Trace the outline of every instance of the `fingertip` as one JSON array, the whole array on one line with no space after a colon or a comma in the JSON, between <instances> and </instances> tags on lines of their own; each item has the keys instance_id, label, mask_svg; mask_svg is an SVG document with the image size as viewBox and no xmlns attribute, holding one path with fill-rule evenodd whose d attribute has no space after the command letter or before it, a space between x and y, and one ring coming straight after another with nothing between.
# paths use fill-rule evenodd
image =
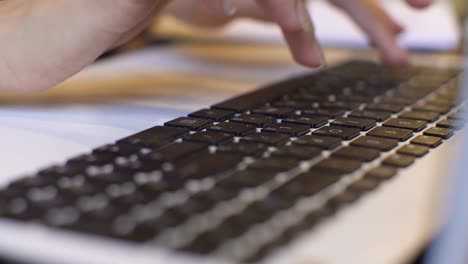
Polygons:
<instances>
[{"instance_id":1,"label":"fingertip","mask_svg":"<svg viewBox=\"0 0 468 264\"><path fill-rule=\"evenodd\" d=\"M319 43L314 39L311 41L305 41L301 42L301 44L293 46L293 50L292 51L294 60L300 64L307 67L313 68L317 68L326 66L326 60L322 49Z\"/></svg>"},{"instance_id":2,"label":"fingertip","mask_svg":"<svg viewBox=\"0 0 468 264\"><path fill-rule=\"evenodd\" d=\"M409 57L407 51L403 49L399 48L394 50L390 53L383 53L381 54L382 60L385 64L396 67L400 67L403 66L408 65L409 61Z\"/></svg>"},{"instance_id":3,"label":"fingertip","mask_svg":"<svg viewBox=\"0 0 468 264\"><path fill-rule=\"evenodd\" d=\"M311 56L299 56L293 55L294 60L301 65L310 68L319 68L321 67L326 65L327 64L323 65L323 64L320 59L316 59L315 57Z\"/></svg>"}]
</instances>

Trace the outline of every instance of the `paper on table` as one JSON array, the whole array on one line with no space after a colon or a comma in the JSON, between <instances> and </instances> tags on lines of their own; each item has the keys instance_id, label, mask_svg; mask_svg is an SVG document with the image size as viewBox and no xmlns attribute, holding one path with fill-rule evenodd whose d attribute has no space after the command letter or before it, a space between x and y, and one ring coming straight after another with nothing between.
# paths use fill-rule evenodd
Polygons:
<instances>
[{"instance_id":1,"label":"paper on table","mask_svg":"<svg viewBox=\"0 0 468 264\"><path fill-rule=\"evenodd\" d=\"M406 29L399 40L401 44L411 49L440 50L454 49L458 46L460 37L459 33L460 29L457 23L455 13L452 9L450 1L446 0L435 1L431 7L423 11L410 9L403 1L396 1L382 0L381 2L387 9ZM318 37L323 44L333 46L346 46L363 47L367 46L367 40L365 36L359 29L345 14L324 1L320 0L316 0L311 2L309 6L316 28ZM261 23L246 19L242 19L233 23L222 33L221 37L228 39L252 42L271 43L282 43L283 41L280 31L277 27L271 24Z\"/></svg>"}]
</instances>

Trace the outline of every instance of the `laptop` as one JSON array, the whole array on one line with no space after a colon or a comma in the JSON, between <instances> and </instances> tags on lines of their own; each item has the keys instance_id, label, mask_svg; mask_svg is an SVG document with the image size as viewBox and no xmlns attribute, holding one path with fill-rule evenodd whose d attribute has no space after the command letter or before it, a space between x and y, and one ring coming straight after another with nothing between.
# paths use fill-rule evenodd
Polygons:
<instances>
[{"instance_id":1,"label":"laptop","mask_svg":"<svg viewBox=\"0 0 468 264\"><path fill-rule=\"evenodd\" d=\"M458 160L455 171L451 179L443 199L448 202L441 210L443 216L440 231L436 238L429 248L427 255L426 263L432 264L441 263L468 263L468 231L465 227L465 224L468 219L468 208L464 202L467 198L468 179L466 175L466 165L464 162L466 155L466 130L463 136L464 138L461 144ZM467 78L468 60L467 48L468 42L468 20L465 24L465 56L464 91L463 95L466 99L468 88L468 76Z\"/></svg>"},{"instance_id":2,"label":"laptop","mask_svg":"<svg viewBox=\"0 0 468 264\"><path fill-rule=\"evenodd\" d=\"M406 263L438 232L437 222L433 221L438 199L434 194L450 175L457 146L464 141L464 114L468 109L459 96L462 73L460 67L442 68L414 66L395 70L371 61L352 61L322 71L282 81L213 105L102 146L75 157L64 157L64 163L51 165L3 185L0 191L0 255L25 263L187 263ZM456 213L464 212L461 203L455 203ZM441 260L449 259L444 251L441 241Z\"/></svg>"}]
</instances>

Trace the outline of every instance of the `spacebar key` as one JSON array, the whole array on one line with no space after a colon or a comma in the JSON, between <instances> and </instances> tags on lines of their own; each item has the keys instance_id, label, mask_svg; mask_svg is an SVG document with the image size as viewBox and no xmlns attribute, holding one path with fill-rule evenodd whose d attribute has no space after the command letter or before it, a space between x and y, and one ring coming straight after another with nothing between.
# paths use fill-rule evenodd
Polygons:
<instances>
[{"instance_id":1,"label":"spacebar key","mask_svg":"<svg viewBox=\"0 0 468 264\"><path fill-rule=\"evenodd\" d=\"M222 173L233 169L242 161L243 157L239 155L227 153L218 153L214 154L207 153L196 156L197 158L186 161L181 161L174 165L174 169L167 175L171 178L173 177L185 179L199 179L211 176L215 176Z\"/></svg>"}]
</instances>

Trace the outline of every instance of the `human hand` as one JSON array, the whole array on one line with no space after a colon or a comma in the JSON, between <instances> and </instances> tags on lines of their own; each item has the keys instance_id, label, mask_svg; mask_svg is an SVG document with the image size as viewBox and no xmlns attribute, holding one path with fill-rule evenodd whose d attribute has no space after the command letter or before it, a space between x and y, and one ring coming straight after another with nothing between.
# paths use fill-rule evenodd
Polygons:
<instances>
[{"instance_id":1,"label":"human hand","mask_svg":"<svg viewBox=\"0 0 468 264\"><path fill-rule=\"evenodd\" d=\"M36 0L8 0L0 2L0 90L20 92L40 91L59 83L81 70L94 61L97 57L110 48L129 38L150 22L153 16L163 9L169 0Z\"/></svg>"},{"instance_id":2,"label":"human hand","mask_svg":"<svg viewBox=\"0 0 468 264\"><path fill-rule=\"evenodd\" d=\"M148 24L154 16L159 13L170 0L35 0L9 0L0 2L0 90L23 91L38 91L51 87L78 72L92 62L107 49L129 38ZM236 17L245 16L266 20L276 23L280 26L296 61L304 65L316 67L323 64L323 56L319 45L314 34L313 25L305 8L304 0L230 0L238 11L234 17L225 15L226 7L218 0L173 0L169 9L179 17L194 23L206 25L218 25L223 24ZM396 65L406 63L406 52L396 45L395 36L403 29L373 0L329 0L347 12L364 30L369 35L371 40L380 51L385 62ZM406 0L413 7L422 7L428 5L430 0ZM197 8L184 12L190 5Z\"/></svg>"},{"instance_id":3,"label":"human hand","mask_svg":"<svg viewBox=\"0 0 468 264\"><path fill-rule=\"evenodd\" d=\"M316 67L325 64L322 51L314 33L314 27L306 10L306 0L225 0L224 5L222 0L215 1L211 0L204 0L204 5L200 5L200 0L174 0L169 5L169 11L177 17L189 23L204 26L218 26L223 25L238 17L247 17L276 23L280 26L294 58L299 63L307 66ZM407 63L407 52L397 44L396 37L404 30L384 9L377 0L328 0L333 4L347 13L368 36L370 41L378 50L383 61L388 64L397 66ZM405 0L409 5L415 8L423 8L429 5L432 0ZM238 10L233 16L226 15L230 10Z\"/></svg>"}]
</instances>

